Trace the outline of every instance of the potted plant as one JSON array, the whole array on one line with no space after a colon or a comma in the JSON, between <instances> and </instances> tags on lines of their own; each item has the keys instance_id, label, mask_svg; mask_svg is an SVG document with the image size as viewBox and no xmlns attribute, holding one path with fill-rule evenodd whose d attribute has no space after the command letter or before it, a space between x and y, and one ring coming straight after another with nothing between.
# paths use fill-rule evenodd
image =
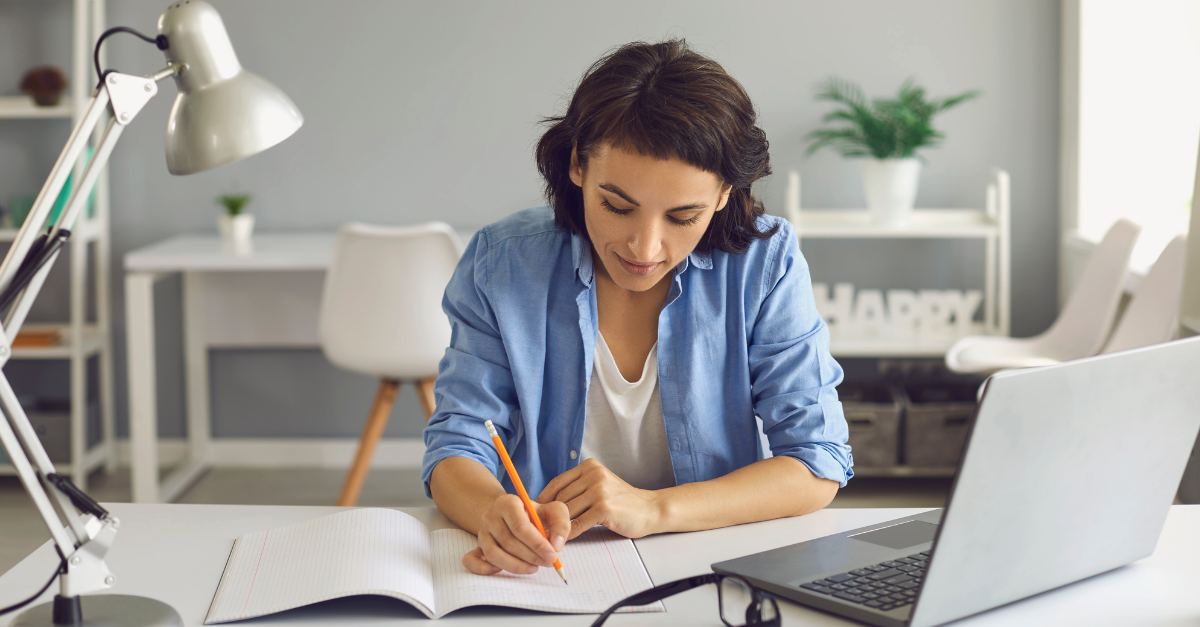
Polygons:
<instances>
[{"instance_id":1,"label":"potted plant","mask_svg":"<svg viewBox=\"0 0 1200 627\"><path fill-rule=\"evenodd\" d=\"M254 224L254 215L244 212L252 197L247 194L228 194L217 197L217 204L224 208L225 213L219 216L218 221L219 231L225 243L239 253L249 253Z\"/></svg>"},{"instance_id":2,"label":"potted plant","mask_svg":"<svg viewBox=\"0 0 1200 627\"><path fill-rule=\"evenodd\" d=\"M905 81L894 98L877 98L868 102L859 85L835 78L829 78L819 86L816 98L842 105L839 109L826 114L822 119L822 123L839 125L814 130L807 137L811 142L807 150L809 155L826 146L836 149L846 158L868 157L863 163L863 185L868 207L877 222L894 225L904 223L911 213L916 194L921 162L916 153L917 149L936 146L944 136L932 127L932 120L935 115L979 95L979 91L969 91L955 96L927 100L924 88L915 85L912 79Z\"/></svg>"}]
</instances>

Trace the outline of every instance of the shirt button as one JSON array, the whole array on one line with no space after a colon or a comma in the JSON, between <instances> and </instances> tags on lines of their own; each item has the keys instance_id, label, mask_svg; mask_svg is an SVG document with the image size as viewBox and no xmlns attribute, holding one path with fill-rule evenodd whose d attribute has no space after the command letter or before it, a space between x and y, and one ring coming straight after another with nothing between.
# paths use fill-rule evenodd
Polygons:
<instances>
[{"instance_id":1,"label":"shirt button","mask_svg":"<svg viewBox=\"0 0 1200 627\"><path fill-rule=\"evenodd\" d=\"M577 451L575 450L571 450L569 454L571 459L573 460L577 459L578 455Z\"/></svg>"}]
</instances>

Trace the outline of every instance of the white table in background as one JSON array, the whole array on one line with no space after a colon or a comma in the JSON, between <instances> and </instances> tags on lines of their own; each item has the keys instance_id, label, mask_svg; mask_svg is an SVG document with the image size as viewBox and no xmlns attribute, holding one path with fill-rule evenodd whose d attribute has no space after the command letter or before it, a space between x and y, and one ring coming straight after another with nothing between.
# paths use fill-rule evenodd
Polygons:
<instances>
[{"instance_id":1,"label":"white table in background","mask_svg":"<svg viewBox=\"0 0 1200 627\"><path fill-rule=\"evenodd\" d=\"M217 235L180 235L127 253L124 257L132 483L133 501L148 503L173 500L207 469L210 425L208 350L214 348L255 347L317 347L317 317L324 275L332 255L334 233L256 234L250 254L239 255L228 249ZM160 482L159 475L154 296L155 283L175 273L183 274L183 313L187 424L187 460Z\"/></svg>"},{"instance_id":2,"label":"white table in background","mask_svg":"<svg viewBox=\"0 0 1200 627\"><path fill-rule=\"evenodd\" d=\"M250 254L239 255L225 246L218 235L181 235L129 252L124 256L131 454L132 491L134 503L168 502L178 497L208 468L211 433L208 349L218 348L318 348L317 336L319 307L325 272L331 260L335 232L255 234ZM179 272L183 277L183 311L187 441L187 459L161 481L159 475L156 364L154 340L154 287L158 281ZM476 232L474 228L456 229L464 244Z\"/></svg>"},{"instance_id":3,"label":"white table in background","mask_svg":"<svg viewBox=\"0 0 1200 627\"><path fill-rule=\"evenodd\" d=\"M202 625L234 538L243 533L268 529L339 511L333 507L298 507L155 504L107 504L123 523L107 561L118 582L112 593L152 597L174 606L188 626ZM1173 506L1156 552L1150 557L1123 568L955 623L964 627L1061 625L1118 626L1195 625L1200 617L1200 533L1200 506ZM655 585L709 571L711 563L918 513L917 509L827 509L805 516L693 533L665 534L634 541ZM350 627L385 627L397 621L418 621L430 625L425 617L401 602L374 597L336 601L251 621L284 627L335 624ZM715 586L708 586L666 599L667 614L623 614L609 619L614 627L633 625L721 625L717 610ZM590 625L595 615L556 615L492 608L469 608L440 619L436 624L525 625ZM58 564L53 548L48 542L0 578L0 607L35 593ZM853 623L781 600L784 625L844 625ZM435 508L403 509L434 529L452 525ZM8 627L12 614L0 617L0 627ZM47 602L58 589L55 585L39 602Z\"/></svg>"}]
</instances>

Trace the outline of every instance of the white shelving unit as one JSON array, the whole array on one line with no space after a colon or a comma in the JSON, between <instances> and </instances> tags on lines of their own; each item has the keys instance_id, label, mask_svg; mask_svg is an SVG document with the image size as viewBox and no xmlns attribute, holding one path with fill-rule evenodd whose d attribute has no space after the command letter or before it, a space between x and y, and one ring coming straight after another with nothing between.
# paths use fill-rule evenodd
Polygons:
<instances>
[{"instance_id":1,"label":"white shelving unit","mask_svg":"<svg viewBox=\"0 0 1200 627\"><path fill-rule=\"evenodd\" d=\"M68 320L60 323L25 324L23 330L57 329L61 338L57 345L40 348L14 348L12 359L61 359L70 361L70 463L55 463L60 472L69 473L76 486L86 490L87 473L101 466L114 469L117 461L114 432L113 373L111 345L109 191L108 173L103 171L94 192L94 209L83 213L72 230L69 256L70 290L70 309ZM97 79L93 70L92 47L104 29L105 0L71 0L73 7L70 95L52 107L39 107L27 96L0 96L0 120L57 119L73 125L80 119ZM99 404L102 428L99 443L87 447L88 361L93 355L99 359ZM94 283L96 318L89 321L87 302L89 273ZM15 229L0 230L0 243L12 242L18 233ZM11 464L0 464L0 474L16 474ZM89 257L89 243L95 247ZM32 183L40 188L41 180Z\"/></svg>"},{"instance_id":2,"label":"white shelving unit","mask_svg":"<svg viewBox=\"0 0 1200 627\"><path fill-rule=\"evenodd\" d=\"M907 223L900 226L874 224L867 210L802 210L791 218L802 246L806 239L982 239L985 245L984 321L972 323L966 335L1009 335L1011 299L1010 274L1010 184L1007 172L995 168L986 193L986 206L982 209L916 209ZM904 339L881 337L848 337L844 334L831 337L831 353L836 357L888 357L892 358L943 357L950 346L962 336L917 337ZM948 478L954 476L956 467L918 467L897 464L896 466L855 468L856 475L862 477Z\"/></svg>"},{"instance_id":3,"label":"white shelving unit","mask_svg":"<svg viewBox=\"0 0 1200 627\"><path fill-rule=\"evenodd\" d=\"M910 220L901 226L875 224L866 210L842 209L802 209L797 216L790 216L803 249L803 240L820 239L982 239L985 243L984 319L982 323L973 323L968 334L1010 335L1010 212L1009 177L1006 171L995 169L988 187L986 208L980 209L915 209ZM921 337L902 339L883 337L848 337L844 334L831 338L831 353L836 357L941 357L960 336Z\"/></svg>"}]
</instances>

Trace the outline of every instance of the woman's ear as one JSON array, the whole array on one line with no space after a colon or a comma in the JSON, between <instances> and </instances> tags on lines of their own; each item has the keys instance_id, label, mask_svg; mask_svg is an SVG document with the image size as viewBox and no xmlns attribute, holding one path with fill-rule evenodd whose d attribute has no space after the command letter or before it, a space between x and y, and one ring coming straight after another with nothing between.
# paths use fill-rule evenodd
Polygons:
<instances>
[{"instance_id":1,"label":"woman's ear","mask_svg":"<svg viewBox=\"0 0 1200 627\"><path fill-rule=\"evenodd\" d=\"M578 157L577 148L573 146L571 156L569 171L570 178L575 185L582 188L583 180L583 174Z\"/></svg>"},{"instance_id":2,"label":"woman's ear","mask_svg":"<svg viewBox=\"0 0 1200 627\"><path fill-rule=\"evenodd\" d=\"M732 189L732 185L726 185L723 190L719 201L717 207L714 211L721 211L726 205L729 199Z\"/></svg>"}]
</instances>

